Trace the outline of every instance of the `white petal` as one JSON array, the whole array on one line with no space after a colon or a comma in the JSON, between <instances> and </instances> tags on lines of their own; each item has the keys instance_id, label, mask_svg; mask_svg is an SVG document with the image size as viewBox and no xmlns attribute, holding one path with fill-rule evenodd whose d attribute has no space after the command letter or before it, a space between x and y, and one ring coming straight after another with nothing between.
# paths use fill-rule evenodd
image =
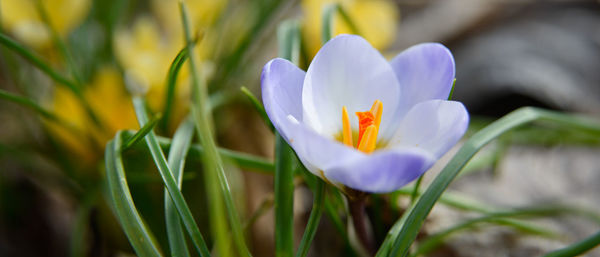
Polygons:
<instances>
[{"instance_id":1,"label":"white petal","mask_svg":"<svg viewBox=\"0 0 600 257\"><path fill-rule=\"evenodd\" d=\"M283 137L287 140L288 136L288 132L285 127L286 122L281 122L287 120L288 114L298 120L302 120L302 88L305 72L301 70L289 61L279 58L272 60L264 66L261 78L262 98L265 109L270 119L275 127Z\"/></svg>"},{"instance_id":2,"label":"white petal","mask_svg":"<svg viewBox=\"0 0 600 257\"><path fill-rule=\"evenodd\" d=\"M450 51L444 46L438 43L423 43L411 47L407 49L394 58L390 63L397 76L402 92L402 99L403 109L407 111L416 104L427 100L431 100L435 99L446 100L451 90L452 84L455 77L455 64L454 59Z\"/></svg>"},{"instance_id":3,"label":"white petal","mask_svg":"<svg viewBox=\"0 0 600 257\"><path fill-rule=\"evenodd\" d=\"M302 93L303 117L303 122L323 135L331 137L342 130L342 107L346 106L350 115L350 121L354 130L358 130L358 120L354 113L361 111L368 111L371 107L375 100L381 100L383 104L383 110L382 121L380 131L387 130L399 105L400 95L400 88L395 75L390 65L381 54L362 38L354 35L341 35L327 42L316 55L307 71Z\"/></svg>"},{"instance_id":4,"label":"white petal","mask_svg":"<svg viewBox=\"0 0 600 257\"><path fill-rule=\"evenodd\" d=\"M410 109L401 122L398 130L387 146L391 148L398 147L417 147L429 151L438 158L444 154L454 145L459 141L466 131L469 121L469 116L463 104L455 101L435 100L430 100L415 105L414 107Z\"/></svg>"}]
</instances>

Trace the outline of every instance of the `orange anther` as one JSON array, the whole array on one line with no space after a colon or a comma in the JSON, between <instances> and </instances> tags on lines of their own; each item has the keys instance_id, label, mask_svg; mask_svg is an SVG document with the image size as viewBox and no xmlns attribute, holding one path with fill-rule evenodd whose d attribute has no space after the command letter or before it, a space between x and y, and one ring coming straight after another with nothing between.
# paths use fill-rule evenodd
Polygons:
<instances>
[{"instance_id":1,"label":"orange anther","mask_svg":"<svg viewBox=\"0 0 600 257\"><path fill-rule=\"evenodd\" d=\"M348 109L344 106L342 110L342 118L343 124L342 139L344 144L348 146L353 147L352 134L351 126L350 125L349 116L347 110Z\"/></svg>"},{"instance_id":2,"label":"orange anther","mask_svg":"<svg viewBox=\"0 0 600 257\"><path fill-rule=\"evenodd\" d=\"M369 126L374 125L374 120L375 118L373 114L369 111L365 112L356 112L357 117L358 115L359 123L359 133L357 145L360 145L364 134L366 130Z\"/></svg>"}]
</instances>

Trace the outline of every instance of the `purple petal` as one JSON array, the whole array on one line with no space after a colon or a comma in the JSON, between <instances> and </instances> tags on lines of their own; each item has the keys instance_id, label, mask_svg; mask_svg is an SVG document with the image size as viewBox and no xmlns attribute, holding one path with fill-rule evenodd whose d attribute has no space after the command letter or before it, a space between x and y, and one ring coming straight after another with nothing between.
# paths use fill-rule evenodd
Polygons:
<instances>
[{"instance_id":1,"label":"purple petal","mask_svg":"<svg viewBox=\"0 0 600 257\"><path fill-rule=\"evenodd\" d=\"M288 141L288 132L284 126L286 124L287 116L290 115L298 120L302 120L302 88L305 75L305 72L300 69L290 62L280 58L276 58L267 63L264 67L261 78L262 97L264 106L268 116L279 133Z\"/></svg>"},{"instance_id":2,"label":"purple petal","mask_svg":"<svg viewBox=\"0 0 600 257\"><path fill-rule=\"evenodd\" d=\"M432 153L436 158L440 157L459 141L466 131L469 121L469 116L467 111L462 103L454 101L436 100L430 100L417 104L409 110L400 124L398 130L388 144L391 147L417 147Z\"/></svg>"},{"instance_id":3,"label":"purple petal","mask_svg":"<svg viewBox=\"0 0 600 257\"><path fill-rule=\"evenodd\" d=\"M303 89L302 102L304 110L303 122L321 134L332 137L342 130L342 107L346 106L350 115L350 122L354 130L358 130L358 120L354 113L361 111L368 111L376 100L381 100L383 104L383 111L381 129L385 130L389 125L400 101L400 88L392 68L382 55L361 37L352 35L340 35L326 43L316 55L307 71Z\"/></svg>"},{"instance_id":4,"label":"purple petal","mask_svg":"<svg viewBox=\"0 0 600 257\"><path fill-rule=\"evenodd\" d=\"M325 172L326 176L331 179L339 182L351 188L365 192L378 193L387 193L398 189L417 178L433 165L435 158L428 153L417 148L407 148L405 149L398 149L376 152L370 155L365 155L329 168Z\"/></svg>"},{"instance_id":5,"label":"purple petal","mask_svg":"<svg viewBox=\"0 0 600 257\"><path fill-rule=\"evenodd\" d=\"M444 46L438 43L423 43L411 47L407 49L394 58L390 63L396 75L402 90L402 103L406 111L417 103L428 100L437 99L446 100L449 95L455 75L455 64L454 59L450 51ZM404 114L400 113L400 117Z\"/></svg>"},{"instance_id":6,"label":"purple petal","mask_svg":"<svg viewBox=\"0 0 600 257\"><path fill-rule=\"evenodd\" d=\"M321 176L320 171L326 171L327 167L334 166L352 159L357 158L364 154L353 148L344 145L327 137L321 135L298 121L290 115L287 119L282 121L282 126L287 128L288 137L288 142L294 150L307 169L316 175Z\"/></svg>"}]
</instances>

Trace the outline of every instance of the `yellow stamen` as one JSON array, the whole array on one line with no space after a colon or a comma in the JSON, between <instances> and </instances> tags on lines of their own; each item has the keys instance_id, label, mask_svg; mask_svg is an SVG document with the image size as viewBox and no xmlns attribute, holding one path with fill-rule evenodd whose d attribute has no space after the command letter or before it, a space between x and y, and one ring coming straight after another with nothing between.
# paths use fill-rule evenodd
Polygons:
<instances>
[{"instance_id":1,"label":"yellow stamen","mask_svg":"<svg viewBox=\"0 0 600 257\"><path fill-rule=\"evenodd\" d=\"M358 146L357 149L365 153L370 153L375 149L378 130L376 126L375 125L371 125L366 128L366 129L363 135L363 137Z\"/></svg>"},{"instance_id":2,"label":"yellow stamen","mask_svg":"<svg viewBox=\"0 0 600 257\"><path fill-rule=\"evenodd\" d=\"M376 100L373 105L370 111L373 115L375 117L374 122L375 125L378 129L379 127L381 122L382 112L383 108L382 103L380 100Z\"/></svg>"},{"instance_id":3,"label":"yellow stamen","mask_svg":"<svg viewBox=\"0 0 600 257\"><path fill-rule=\"evenodd\" d=\"M344 105L342 112L343 131L342 133L343 143L348 146L353 147L352 137L352 133L350 124L349 117L347 110L347 109Z\"/></svg>"}]
</instances>

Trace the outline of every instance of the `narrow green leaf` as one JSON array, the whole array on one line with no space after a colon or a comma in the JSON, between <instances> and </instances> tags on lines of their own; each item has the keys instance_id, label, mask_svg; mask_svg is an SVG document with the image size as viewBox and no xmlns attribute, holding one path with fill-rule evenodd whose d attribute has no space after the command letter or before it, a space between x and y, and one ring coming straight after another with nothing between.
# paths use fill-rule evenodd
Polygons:
<instances>
[{"instance_id":1,"label":"narrow green leaf","mask_svg":"<svg viewBox=\"0 0 600 257\"><path fill-rule=\"evenodd\" d=\"M453 93L455 88L456 78L454 78L453 81L450 93L449 92L448 100L451 100L453 96Z\"/></svg>"},{"instance_id":2,"label":"narrow green leaf","mask_svg":"<svg viewBox=\"0 0 600 257\"><path fill-rule=\"evenodd\" d=\"M122 149L119 150L122 152L128 149L135 144L141 140L151 131L152 131L160 119L161 115L157 114L147 123L131 137L127 139L127 141L122 145Z\"/></svg>"},{"instance_id":3,"label":"narrow green leaf","mask_svg":"<svg viewBox=\"0 0 600 257\"><path fill-rule=\"evenodd\" d=\"M466 211L471 211L483 214L488 214L502 211L502 209L497 208L483 204L472 199L468 199L462 196L449 192L445 192L439 199L440 203L453 208ZM556 233L536 225L512 219L498 219L496 223L511 227L525 233L550 237L556 237ZM409 187L406 187L396 191L396 193L406 195L412 195L415 191ZM587 215L580 213L578 209L573 209L573 214L585 216ZM421 195L420 191L416 194ZM594 218L590 217L590 219L595 220Z\"/></svg>"},{"instance_id":4,"label":"narrow green leaf","mask_svg":"<svg viewBox=\"0 0 600 257\"><path fill-rule=\"evenodd\" d=\"M89 104L84 98L82 92L75 82L73 82L59 73L55 71L50 66L34 53L27 49L23 46L2 33L0 33L0 43L9 49L15 52L24 58L47 75L52 79L58 83L65 86L71 90L78 98L79 102L81 103L89 117L94 121L95 125L101 127L100 121L91 108Z\"/></svg>"},{"instance_id":5,"label":"narrow green leaf","mask_svg":"<svg viewBox=\"0 0 600 257\"><path fill-rule=\"evenodd\" d=\"M150 132L145 136L145 140L165 185L176 207L192 241L198 252L202 256L210 256L210 254L200 231L182 194L179 190L175 179L170 169L164 154L161 149L155 134L151 129ZM138 96L134 96L133 101L134 107L138 121L140 126L143 127L148 123L148 119L145 107L146 106L144 100Z\"/></svg>"},{"instance_id":6,"label":"narrow green leaf","mask_svg":"<svg viewBox=\"0 0 600 257\"><path fill-rule=\"evenodd\" d=\"M166 84L167 92L165 96L165 101L163 113L164 113L163 119L161 120L160 127L161 131L166 131L170 120L171 114L173 108L173 104L175 96L177 77L181 68L187 59L187 48L183 48L177 55L171 64L168 71Z\"/></svg>"},{"instance_id":7,"label":"narrow green leaf","mask_svg":"<svg viewBox=\"0 0 600 257\"><path fill-rule=\"evenodd\" d=\"M228 80L235 76L232 76L239 72L240 67L243 67L243 60L247 59L245 56L253 53L247 50L254 44L260 43L261 41L257 35L260 35L267 28L271 20L278 15L276 15L278 10L284 10L280 6L285 5L286 1L274 0L268 0L266 1L248 1L253 5L251 13L255 13L257 18L255 23L251 24L250 29L235 47L233 51L220 62L223 64L218 74L210 83L209 88L215 88L222 85L227 85Z\"/></svg>"},{"instance_id":8,"label":"narrow green leaf","mask_svg":"<svg viewBox=\"0 0 600 257\"><path fill-rule=\"evenodd\" d=\"M0 98L25 106L36 112L45 118L55 121L60 121L60 118L53 113L47 110L39 105L34 101L26 97L20 96L9 92L2 89L0 89Z\"/></svg>"},{"instance_id":9,"label":"narrow green leaf","mask_svg":"<svg viewBox=\"0 0 600 257\"><path fill-rule=\"evenodd\" d=\"M260 114L262 119L272 132L276 131L268 116L263 106L250 90L245 87L241 87L240 90L245 94L252 104L256 111Z\"/></svg>"},{"instance_id":10,"label":"narrow green leaf","mask_svg":"<svg viewBox=\"0 0 600 257\"><path fill-rule=\"evenodd\" d=\"M190 119L186 119L180 126L173 137L173 143L169 151L168 162L170 168L177 182L178 189L181 190L186 156L192 141L194 130L194 125ZM186 241L179 216L177 210L172 201L167 189L165 189L164 197L165 205L165 216L168 239L172 256L185 257L190 256L187 248Z\"/></svg>"},{"instance_id":11,"label":"narrow green leaf","mask_svg":"<svg viewBox=\"0 0 600 257\"><path fill-rule=\"evenodd\" d=\"M293 161L294 155L290 147L280 135L276 132L275 151L275 176L274 180L275 194L275 236L276 256L289 257L293 256L293 233L293 194L294 190L293 177Z\"/></svg>"},{"instance_id":12,"label":"narrow green leaf","mask_svg":"<svg viewBox=\"0 0 600 257\"><path fill-rule=\"evenodd\" d=\"M245 169L252 170L260 172L264 174L274 174L274 170L275 170L273 162L261 157L249 154L222 148L218 148L218 153L225 159L231 161L240 167ZM204 153L204 148L201 146L196 144L192 144L189 153L189 157L199 159ZM157 136L157 139L163 151L167 151L173 142L168 138ZM125 136L130 137L135 133L131 131L123 131Z\"/></svg>"},{"instance_id":13,"label":"narrow green leaf","mask_svg":"<svg viewBox=\"0 0 600 257\"><path fill-rule=\"evenodd\" d=\"M340 16L348 26L353 34L360 35L358 28L343 7L338 3L332 3L325 6L322 10L322 22L323 20L321 31L321 41L323 45L332 38L334 37L334 20L336 12Z\"/></svg>"},{"instance_id":14,"label":"narrow green leaf","mask_svg":"<svg viewBox=\"0 0 600 257\"><path fill-rule=\"evenodd\" d=\"M420 243L419 246L411 256L415 257L426 254L436 249L439 245L443 243L446 238L459 231L472 228L481 223L496 223L504 218L515 217L544 217L564 214L564 209L561 207L555 208L549 207L544 208L531 208L523 209L500 213L496 213L488 214L482 217L474 218L452 226L444 230L430 236Z\"/></svg>"},{"instance_id":15,"label":"narrow green leaf","mask_svg":"<svg viewBox=\"0 0 600 257\"><path fill-rule=\"evenodd\" d=\"M208 109L208 91L204 80L201 80L196 60L197 56L191 55L189 59L189 66L191 71L192 87L192 96L193 100L192 111L197 131L204 148L204 173L209 191L213 193L209 199L209 204L211 204L211 220L214 221L212 229L216 236L216 242L220 256L228 256L230 248L226 239L232 237L240 256L251 256L251 255L246 245L242 226L233 199L230 187L224 172L222 161L218 153L212 130L212 118ZM194 42L192 41L188 16L188 12L184 1L179 2L181 16L188 52L193 53ZM227 210L226 215L229 221L232 232L230 237L223 223L218 221L223 218L222 211L222 202L217 191L217 184L219 187Z\"/></svg>"},{"instance_id":16,"label":"narrow green leaf","mask_svg":"<svg viewBox=\"0 0 600 257\"><path fill-rule=\"evenodd\" d=\"M411 195L411 199L410 199L411 204L414 203L419 195L419 191L422 180L425 174L422 174L417 180L415 183L412 194Z\"/></svg>"},{"instance_id":17,"label":"narrow green leaf","mask_svg":"<svg viewBox=\"0 0 600 257\"><path fill-rule=\"evenodd\" d=\"M543 256L545 257L565 257L578 256L596 247L600 244L600 231L580 241L563 248L549 253Z\"/></svg>"},{"instance_id":18,"label":"narrow green leaf","mask_svg":"<svg viewBox=\"0 0 600 257\"><path fill-rule=\"evenodd\" d=\"M324 193L326 184L322 180L318 179L316 182L316 188L313 192L314 196L313 205L307 225L303 236L297 251L296 253L296 257L305 257L308 251L316 233L320 220L323 210L323 204L326 194Z\"/></svg>"},{"instance_id":19,"label":"narrow green leaf","mask_svg":"<svg viewBox=\"0 0 600 257\"><path fill-rule=\"evenodd\" d=\"M600 123L596 120L550 111L535 108L525 107L512 112L481 130L472 136L462 147L430 185L427 190L420 198L399 232L395 237L391 256L406 256L410 246L416 237L424 221L434 205L444 191L464 166L471 158L478 151L485 145L498 136L503 133L521 125L537 120L543 120L555 122L559 124L573 127L585 132L600 135Z\"/></svg>"},{"instance_id":20,"label":"narrow green leaf","mask_svg":"<svg viewBox=\"0 0 600 257\"><path fill-rule=\"evenodd\" d=\"M81 94L79 88L71 81L59 73L53 70L50 66L34 53L28 50L23 46L10 38L6 35L0 32L0 44L4 45L4 46L20 55L54 80L59 83L65 85L77 94Z\"/></svg>"},{"instance_id":21,"label":"narrow green leaf","mask_svg":"<svg viewBox=\"0 0 600 257\"><path fill-rule=\"evenodd\" d=\"M39 16L42 20L48 30L55 45L59 50L59 52L62 56L63 60L67 63L67 67L78 86L81 87L81 78L78 73L74 62L72 56L69 51L66 45L50 20L47 11L44 7L41 0L36 0L36 6L37 12Z\"/></svg>"},{"instance_id":22,"label":"narrow green leaf","mask_svg":"<svg viewBox=\"0 0 600 257\"><path fill-rule=\"evenodd\" d=\"M294 229L293 224L294 186L293 182L294 174L293 169L295 156L291 148L279 134L275 132L275 175L274 180L275 203L274 207L275 211L275 255L279 257L289 257L293 256L294 246L294 239L293 241ZM290 60L297 65L299 60L300 46L300 32L298 22L293 20L286 20L279 26L277 31L279 55L282 58Z\"/></svg>"},{"instance_id":23,"label":"narrow green leaf","mask_svg":"<svg viewBox=\"0 0 600 257\"><path fill-rule=\"evenodd\" d=\"M108 143L105 151L106 167L106 176L108 183L108 187L110 195L110 201L116 213L117 218L137 255L142 256L162 256L160 249L151 231L145 224L142 218L138 212L132 199L125 174L121 155L119 151L121 147L121 132L117 132L115 138Z\"/></svg>"}]
</instances>

